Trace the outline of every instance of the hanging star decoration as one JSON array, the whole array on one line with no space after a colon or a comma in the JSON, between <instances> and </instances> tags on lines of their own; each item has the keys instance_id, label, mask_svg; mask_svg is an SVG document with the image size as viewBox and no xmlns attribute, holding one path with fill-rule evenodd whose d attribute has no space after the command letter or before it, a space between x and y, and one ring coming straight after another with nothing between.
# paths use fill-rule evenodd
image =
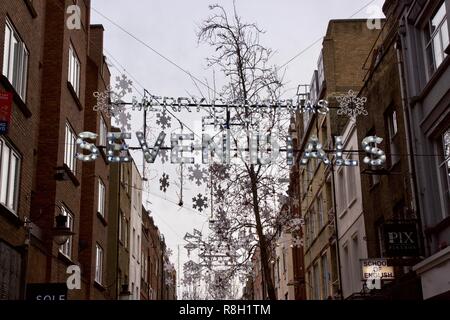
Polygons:
<instances>
[{"instance_id":1,"label":"hanging star decoration","mask_svg":"<svg viewBox=\"0 0 450 320\"><path fill-rule=\"evenodd\" d=\"M367 101L367 97L357 97L356 93L352 89L345 95L337 96L336 99L339 104L339 109L337 112L338 115L342 116L344 115L354 119L361 115L366 116L368 115L368 113L364 106Z\"/></svg>"},{"instance_id":2,"label":"hanging star decoration","mask_svg":"<svg viewBox=\"0 0 450 320\"><path fill-rule=\"evenodd\" d=\"M195 181L196 185L199 186L203 183L207 182L207 177L208 171L205 169L201 169L199 164L196 164L193 166L188 167L189 175L189 180L191 181Z\"/></svg>"},{"instance_id":3,"label":"hanging star decoration","mask_svg":"<svg viewBox=\"0 0 450 320\"><path fill-rule=\"evenodd\" d=\"M164 130L171 127L171 117L168 115L166 110L165 109L161 112L157 112L156 117L157 117L156 124L160 126L162 130Z\"/></svg>"},{"instance_id":4,"label":"hanging star decoration","mask_svg":"<svg viewBox=\"0 0 450 320\"><path fill-rule=\"evenodd\" d=\"M164 173L163 174L159 181L160 181L160 190L166 193L167 190L170 185L169 180L169 175Z\"/></svg>"},{"instance_id":5,"label":"hanging star decoration","mask_svg":"<svg viewBox=\"0 0 450 320\"><path fill-rule=\"evenodd\" d=\"M203 194L198 194L197 197L192 198L193 202L193 209L196 209L201 212L208 207L208 198L202 195Z\"/></svg>"}]
</instances>

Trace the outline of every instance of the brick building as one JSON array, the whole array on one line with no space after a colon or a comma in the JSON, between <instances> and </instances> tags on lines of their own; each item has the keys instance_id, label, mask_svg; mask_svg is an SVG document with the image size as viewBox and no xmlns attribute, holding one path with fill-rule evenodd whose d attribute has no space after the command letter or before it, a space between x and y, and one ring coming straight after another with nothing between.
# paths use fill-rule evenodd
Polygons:
<instances>
[{"instance_id":1,"label":"brick building","mask_svg":"<svg viewBox=\"0 0 450 320\"><path fill-rule=\"evenodd\" d=\"M103 54L103 26L90 24L90 1L58 0L17 0L0 2L0 95L2 106L7 104L10 94L12 101L12 115L8 132L0 133L0 299L24 299L28 287L47 289L54 283L65 289L68 267L77 266L81 269L81 289L68 290L67 299L100 299L139 298L141 279L142 180L135 163L109 164L105 152L107 133L112 130L109 117L102 112L94 112L93 108L97 102L93 92L103 92L109 85L110 73ZM151 275L148 281L154 289L151 298L175 297L172 291L164 294L164 259L165 245L156 226L151 221L149 243L153 244L149 250ZM79 133L87 131L97 133L96 145L100 148L100 155L96 161L82 162L75 158L78 151L76 140ZM80 27L69 28L67 8L76 4L80 10Z\"/></svg>"},{"instance_id":2,"label":"brick building","mask_svg":"<svg viewBox=\"0 0 450 320\"><path fill-rule=\"evenodd\" d=\"M303 113L297 115L296 126L299 152L297 161L299 162L309 141L315 136L326 151L334 147L334 136L341 135L348 120L347 117L338 116L335 109L337 105L336 97L346 93L350 90L360 91L364 74L361 68L373 43L379 32L367 28L366 20L331 20L323 44L323 49L318 64L318 69L314 72L309 92L309 100L314 104L323 99L330 103L331 111L325 115L317 113ZM327 165L316 159L310 159L299 167L300 185L299 199L301 215L305 219L304 234L304 267L307 298L315 300L338 298L342 295L342 281L343 273L350 270L341 270L340 265L338 241L342 235L337 228L338 224L337 219L339 215L336 210L334 191L334 165Z\"/></svg>"},{"instance_id":3,"label":"brick building","mask_svg":"<svg viewBox=\"0 0 450 320\"><path fill-rule=\"evenodd\" d=\"M0 6L0 91L10 93L13 97L11 122L8 133L0 135L0 251L0 299L17 299L23 297L25 293L26 268L27 258L27 231L24 227L24 222L30 218L32 191L36 190L35 167L41 101L42 67L44 44L42 40L45 32L45 21L46 9L44 3L40 1L33 6L26 1L1 1Z\"/></svg>"},{"instance_id":4,"label":"brick building","mask_svg":"<svg viewBox=\"0 0 450 320\"><path fill-rule=\"evenodd\" d=\"M108 294L110 299L128 298L130 294L129 289L130 240L130 232L131 196L131 163L110 164L110 174L109 183L110 187L109 198L109 202L108 239L107 266L107 282L111 284L108 289Z\"/></svg>"}]
</instances>

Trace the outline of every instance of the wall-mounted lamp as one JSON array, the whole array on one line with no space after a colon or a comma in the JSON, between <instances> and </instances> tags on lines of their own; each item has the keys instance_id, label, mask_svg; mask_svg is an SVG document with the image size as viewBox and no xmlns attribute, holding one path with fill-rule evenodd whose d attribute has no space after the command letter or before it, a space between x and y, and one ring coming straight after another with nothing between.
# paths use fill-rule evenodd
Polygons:
<instances>
[{"instance_id":1,"label":"wall-mounted lamp","mask_svg":"<svg viewBox=\"0 0 450 320\"><path fill-rule=\"evenodd\" d=\"M56 222L56 227L54 227L52 231L52 235L54 240L58 245L62 245L66 243L70 236L73 236L75 233L71 231L69 227L66 226L67 220L67 216L66 216L61 213L55 218Z\"/></svg>"}]
</instances>

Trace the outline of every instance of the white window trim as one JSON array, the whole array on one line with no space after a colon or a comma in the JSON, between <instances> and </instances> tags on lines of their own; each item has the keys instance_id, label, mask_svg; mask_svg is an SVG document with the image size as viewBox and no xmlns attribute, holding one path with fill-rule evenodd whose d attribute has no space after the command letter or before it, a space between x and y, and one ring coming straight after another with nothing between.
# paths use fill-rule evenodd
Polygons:
<instances>
[{"instance_id":1,"label":"white window trim","mask_svg":"<svg viewBox=\"0 0 450 320\"><path fill-rule=\"evenodd\" d=\"M103 279L103 274L104 256L104 252L102 247L97 243L96 246L96 256L95 275L95 282L96 282L101 285L102 285Z\"/></svg>"},{"instance_id":2,"label":"white window trim","mask_svg":"<svg viewBox=\"0 0 450 320\"><path fill-rule=\"evenodd\" d=\"M18 206L18 202L20 179L20 173L21 163L22 159L20 155L4 138L0 137L0 204L16 215L17 215ZM4 161L5 147L8 151L7 169L6 176L4 177L5 172L3 172L4 168ZM15 169L12 173L11 168L11 160L15 158ZM3 194L3 188L6 187L6 194ZM4 186L1 182L5 180L6 177L6 182ZM13 189L13 193L11 196L11 187Z\"/></svg>"},{"instance_id":3,"label":"white window trim","mask_svg":"<svg viewBox=\"0 0 450 320\"><path fill-rule=\"evenodd\" d=\"M442 63L447 56L444 45L442 35L442 29L445 22L447 23L447 29L448 27L448 14L446 8L446 1L442 1L442 2L437 8L437 10L433 14L428 20L427 26L425 32L425 54L427 62L427 70L428 78L431 78L436 71L442 64ZM439 11L443 7L446 14L444 18L440 21L435 31L431 34L430 26L433 18ZM442 60L438 65L435 55L436 54L435 50L436 50L434 43L435 37L438 37L441 48L439 48ZM432 61L428 61L430 58L428 51L430 48L432 51ZM433 70L429 70L431 66L433 66ZM447 31L448 34L448 28Z\"/></svg>"},{"instance_id":4,"label":"white window trim","mask_svg":"<svg viewBox=\"0 0 450 320\"><path fill-rule=\"evenodd\" d=\"M102 146L106 146L107 140L107 131L108 131L106 123L106 122L101 114L99 117L99 145Z\"/></svg>"},{"instance_id":5,"label":"white window trim","mask_svg":"<svg viewBox=\"0 0 450 320\"><path fill-rule=\"evenodd\" d=\"M106 187L102 180L100 179L98 179L98 187L97 206L97 212L103 217L105 217L106 197Z\"/></svg>"},{"instance_id":6,"label":"white window trim","mask_svg":"<svg viewBox=\"0 0 450 320\"><path fill-rule=\"evenodd\" d=\"M25 102L26 99L28 76L29 52L24 42L10 20L6 18L5 28L4 49L3 64L2 73L10 82L21 99ZM17 45L17 52L12 48L13 44L13 37ZM9 30L9 36L5 33ZM18 63L20 65L14 65Z\"/></svg>"},{"instance_id":7,"label":"white window trim","mask_svg":"<svg viewBox=\"0 0 450 320\"><path fill-rule=\"evenodd\" d=\"M75 158L77 145L76 144L77 136L74 130L70 124L70 123L66 121L65 130L65 139L64 158L64 162L71 171L75 174L76 174L77 166L77 159Z\"/></svg>"},{"instance_id":8,"label":"white window trim","mask_svg":"<svg viewBox=\"0 0 450 320\"><path fill-rule=\"evenodd\" d=\"M66 243L60 246L59 251L62 254L68 258L71 259L73 250L73 236L70 236L66 242ZM66 226L67 227L72 231L73 231L74 221L74 216L65 206L61 206L61 214L67 217Z\"/></svg>"},{"instance_id":9,"label":"white window trim","mask_svg":"<svg viewBox=\"0 0 450 320\"><path fill-rule=\"evenodd\" d=\"M81 68L81 64L77 54L73 46L70 43L69 50L68 71L68 81L72 86L78 98L80 95L80 84Z\"/></svg>"}]
</instances>

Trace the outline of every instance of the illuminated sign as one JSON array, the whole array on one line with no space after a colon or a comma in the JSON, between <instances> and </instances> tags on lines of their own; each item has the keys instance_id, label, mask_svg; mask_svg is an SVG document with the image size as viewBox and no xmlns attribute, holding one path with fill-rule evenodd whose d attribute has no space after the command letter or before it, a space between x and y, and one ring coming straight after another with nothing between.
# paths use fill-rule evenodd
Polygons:
<instances>
[{"instance_id":1,"label":"illuminated sign","mask_svg":"<svg viewBox=\"0 0 450 320\"><path fill-rule=\"evenodd\" d=\"M365 280L373 279L386 280L391 280L395 279L394 274L394 267L388 265L387 259L361 259L362 271L362 279Z\"/></svg>"}]
</instances>

